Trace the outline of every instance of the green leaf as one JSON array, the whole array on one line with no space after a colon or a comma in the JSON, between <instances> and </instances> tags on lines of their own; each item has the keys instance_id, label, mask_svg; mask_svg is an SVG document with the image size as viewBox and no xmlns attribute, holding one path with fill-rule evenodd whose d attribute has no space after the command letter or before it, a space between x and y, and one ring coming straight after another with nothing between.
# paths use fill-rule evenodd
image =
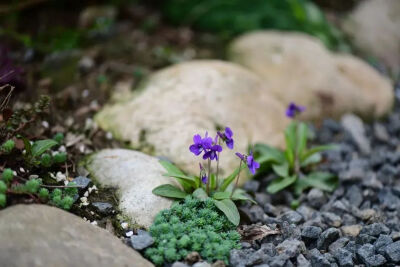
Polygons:
<instances>
[{"instance_id":1,"label":"green leaf","mask_svg":"<svg viewBox=\"0 0 400 267\"><path fill-rule=\"evenodd\" d=\"M308 128L306 124L304 123L299 123L297 127L297 155L302 155L305 148L306 148L308 135Z\"/></svg>"},{"instance_id":2,"label":"green leaf","mask_svg":"<svg viewBox=\"0 0 400 267\"><path fill-rule=\"evenodd\" d=\"M159 160L159 162L165 169L169 174L180 175L185 176L185 175L180 169L170 162L165 160Z\"/></svg>"},{"instance_id":3,"label":"green leaf","mask_svg":"<svg viewBox=\"0 0 400 267\"><path fill-rule=\"evenodd\" d=\"M335 190L338 184L338 180L336 176L330 173L324 172L314 172L302 179L311 186L326 191L331 192Z\"/></svg>"},{"instance_id":4,"label":"green leaf","mask_svg":"<svg viewBox=\"0 0 400 267\"><path fill-rule=\"evenodd\" d=\"M229 199L231 195L231 192L223 191L225 192L218 192L214 193L213 198L217 200L225 199Z\"/></svg>"},{"instance_id":5,"label":"green leaf","mask_svg":"<svg viewBox=\"0 0 400 267\"><path fill-rule=\"evenodd\" d=\"M296 148L296 124L295 122L291 122L287 128L285 130L285 138L286 146L285 155L290 167L293 167Z\"/></svg>"},{"instance_id":6,"label":"green leaf","mask_svg":"<svg viewBox=\"0 0 400 267\"><path fill-rule=\"evenodd\" d=\"M301 162L301 167L305 167L311 164L315 164L320 162L322 158L321 154L320 153L316 153L312 155L305 160L306 161Z\"/></svg>"},{"instance_id":7,"label":"green leaf","mask_svg":"<svg viewBox=\"0 0 400 267\"><path fill-rule=\"evenodd\" d=\"M228 199L223 199L225 200L213 200L217 208L223 212L230 222L231 222L236 226L238 226L240 222L240 215L236 206L232 200Z\"/></svg>"},{"instance_id":8,"label":"green leaf","mask_svg":"<svg viewBox=\"0 0 400 267\"><path fill-rule=\"evenodd\" d=\"M163 184L165 185L161 185L153 189L152 192L153 194L165 197L172 198L181 199L185 198L188 194L187 193L172 185L168 184Z\"/></svg>"},{"instance_id":9,"label":"green leaf","mask_svg":"<svg viewBox=\"0 0 400 267\"><path fill-rule=\"evenodd\" d=\"M208 197L207 193L205 193L207 192L203 190L205 189L199 188L198 188L192 193L193 197L194 197L200 200L206 200Z\"/></svg>"},{"instance_id":10,"label":"green leaf","mask_svg":"<svg viewBox=\"0 0 400 267\"><path fill-rule=\"evenodd\" d=\"M323 145L325 146L320 146L314 147L309 150L305 151L301 157L301 160L302 162L306 160L311 156L316 153L322 152L323 151L336 149L336 146L334 145Z\"/></svg>"},{"instance_id":11,"label":"green leaf","mask_svg":"<svg viewBox=\"0 0 400 267\"><path fill-rule=\"evenodd\" d=\"M272 162L270 163L282 163L285 161L285 157L282 151L272 147L265 144L256 144L254 147L254 153L259 155L256 159L260 164Z\"/></svg>"},{"instance_id":12,"label":"green leaf","mask_svg":"<svg viewBox=\"0 0 400 267\"><path fill-rule=\"evenodd\" d=\"M167 173L163 175L176 178L186 192L189 192L194 188L198 187L198 182L196 182L195 178L186 175L177 167L173 164L168 161L164 160L159 160L159 162L164 168L167 172Z\"/></svg>"},{"instance_id":13,"label":"green leaf","mask_svg":"<svg viewBox=\"0 0 400 267\"><path fill-rule=\"evenodd\" d=\"M239 190L235 190L232 196L232 200L246 200L252 202L253 204L257 204L257 202L255 201L243 191Z\"/></svg>"},{"instance_id":14,"label":"green leaf","mask_svg":"<svg viewBox=\"0 0 400 267\"><path fill-rule=\"evenodd\" d=\"M293 184L296 180L297 177L294 174L293 176L285 177L280 177L271 182L267 188L267 192L273 194L274 194Z\"/></svg>"},{"instance_id":15,"label":"green leaf","mask_svg":"<svg viewBox=\"0 0 400 267\"><path fill-rule=\"evenodd\" d=\"M285 164L277 165L272 165L272 168L277 175L281 177L287 177L289 173L289 167L287 162L283 163Z\"/></svg>"},{"instance_id":16,"label":"green leaf","mask_svg":"<svg viewBox=\"0 0 400 267\"><path fill-rule=\"evenodd\" d=\"M235 171L223 180L223 181L219 189L219 191L225 191L228 187L235 179L239 173L240 170L244 168L245 168L245 164L242 164L241 168L239 170L239 167L235 169Z\"/></svg>"},{"instance_id":17,"label":"green leaf","mask_svg":"<svg viewBox=\"0 0 400 267\"><path fill-rule=\"evenodd\" d=\"M32 156L35 157L39 156L49 149L58 144L57 142L51 139L45 139L47 140L43 140L35 141L31 148L32 150Z\"/></svg>"},{"instance_id":18,"label":"green leaf","mask_svg":"<svg viewBox=\"0 0 400 267\"><path fill-rule=\"evenodd\" d=\"M296 181L293 185L294 190L294 194L297 196L300 196L305 189L312 187L306 182L305 182L303 178L300 178L296 180Z\"/></svg>"}]
</instances>

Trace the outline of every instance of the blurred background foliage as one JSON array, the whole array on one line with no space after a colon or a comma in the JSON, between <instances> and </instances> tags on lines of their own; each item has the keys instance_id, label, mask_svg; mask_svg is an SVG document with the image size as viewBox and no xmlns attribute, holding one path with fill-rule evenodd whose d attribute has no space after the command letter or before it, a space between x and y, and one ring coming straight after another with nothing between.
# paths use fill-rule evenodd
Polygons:
<instances>
[{"instance_id":1,"label":"blurred background foliage","mask_svg":"<svg viewBox=\"0 0 400 267\"><path fill-rule=\"evenodd\" d=\"M163 13L169 21L176 24L192 26L197 29L221 34L229 38L238 34L254 30L263 29L273 29L291 31L298 31L307 33L317 37L328 47L335 50L346 50L347 46L340 31L327 21L323 13L316 4L307 0L164 0L162 6Z\"/></svg>"},{"instance_id":2,"label":"blurred background foliage","mask_svg":"<svg viewBox=\"0 0 400 267\"><path fill-rule=\"evenodd\" d=\"M197 30L214 33L224 40L229 40L239 34L258 29L272 29L288 31L298 31L307 33L317 37L329 48L333 50L348 51L349 47L346 43L341 32L327 20L324 14L318 6L310 0L102 0L73 1L67 0L11 0L6 4L0 4L0 37L7 36L29 48L33 48L44 53L78 48L90 44L90 40L106 35L116 22L112 19L100 19L88 27L83 28L79 26L77 17L82 10L89 6L98 6L103 5L112 6L120 10L129 5L147 5L159 10L164 19L169 23L192 27ZM323 0L324 8L334 8L341 11L349 8L358 0L336 1L329 1ZM43 23L40 20L44 12L51 12L53 18ZM26 11L32 10L26 17ZM313 0L319 4L321 0Z\"/></svg>"}]
</instances>

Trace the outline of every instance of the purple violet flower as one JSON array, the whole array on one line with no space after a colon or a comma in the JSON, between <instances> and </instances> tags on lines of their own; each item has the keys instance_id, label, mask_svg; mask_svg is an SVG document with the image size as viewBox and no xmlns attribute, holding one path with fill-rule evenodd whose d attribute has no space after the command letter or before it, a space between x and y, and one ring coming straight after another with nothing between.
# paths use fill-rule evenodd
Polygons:
<instances>
[{"instance_id":1,"label":"purple violet flower","mask_svg":"<svg viewBox=\"0 0 400 267\"><path fill-rule=\"evenodd\" d=\"M206 159L215 160L213 159L218 160L218 152L220 152L222 151L222 147L219 145L214 144L214 145L210 146L212 147L206 150L208 151L203 155L203 159L206 160Z\"/></svg>"},{"instance_id":2,"label":"purple violet flower","mask_svg":"<svg viewBox=\"0 0 400 267\"><path fill-rule=\"evenodd\" d=\"M254 176L255 173L257 168L258 169L260 166L260 164L254 160L254 159L253 155L252 150L249 155L248 157L247 155L247 165L250 171Z\"/></svg>"},{"instance_id":3,"label":"purple violet flower","mask_svg":"<svg viewBox=\"0 0 400 267\"><path fill-rule=\"evenodd\" d=\"M236 157L237 155L242 161L246 162L248 168L250 172L254 175L256 171L260 166L260 164L254 160L254 159L253 155L252 150L249 155L245 155L238 153L236 153Z\"/></svg>"},{"instance_id":4,"label":"purple violet flower","mask_svg":"<svg viewBox=\"0 0 400 267\"><path fill-rule=\"evenodd\" d=\"M234 145L234 141L232 137L233 135L233 134L232 130L228 127L226 127L224 133L218 132L217 133L220 138L224 141L229 149L233 149Z\"/></svg>"},{"instance_id":5,"label":"purple violet flower","mask_svg":"<svg viewBox=\"0 0 400 267\"><path fill-rule=\"evenodd\" d=\"M286 110L286 116L290 118L295 118L296 115L300 113L305 111L307 109L303 106L299 106L292 102L288 105L288 106Z\"/></svg>"},{"instance_id":6,"label":"purple violet flower","mask_svg":"<svg viewBox=\"0 0 400 267\"><path fill-rule=\"evenodd\" d=\"M200 175L201 181L203 184L207 184L208 180L208 178L206 174L206 172L201 163L199 163L200 169Z\"/></svg>"},{"instance_id":7,"label":"purple violet flower","mask_svg":"<svg viewBox=\"0 0 400 267\"><path fill-rule=\"evenodd\" d=\"M193 140L194 144L192 144L189 148L190 151L197 156L201 154L203 151L206 152L206 150L211 148L212 147L212 143L213 141L211 137L208 137L207 131L206 134L204 138L203 138L198 134L194 135Z\"/></svg>"}]
</instances>

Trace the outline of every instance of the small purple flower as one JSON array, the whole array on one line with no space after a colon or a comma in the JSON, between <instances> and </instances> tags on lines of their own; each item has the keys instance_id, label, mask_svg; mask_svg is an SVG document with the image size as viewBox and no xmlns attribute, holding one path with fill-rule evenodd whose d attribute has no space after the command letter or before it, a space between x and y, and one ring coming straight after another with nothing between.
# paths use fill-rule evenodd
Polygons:
<instances>
[{"instance_id":1,"label":"small purple flower","mask_svg":"<svg viewBox=\"0 0 400 267\"><path fill-rule=\"evenodd\" d=\"M207 132L204 138L203 138L198 134L194 135L193 140L194 144L192 144L189 148L190 151L197 156L201 154L204 150L204 152L212 147L212 141L213 141L211 137L208 137L208 136Z\"/></svg>"},{"instance_id":2,"label":"small purple flower","mask_svg":"<svg viewBox=\"0 0 400 267\"><path fill-rule=\"evenodd\" d=\"M236 152L236 154L235 152L236 156L238 156L241 160L245 161L246 155L244 155L240 153Z\"/></svg>"},{"instance_id":3,"label":"small purple flower","mask_svg":"<svg viewBox=\"0 0 400 267\"><path fill-rule=\"evenodd\" d=\"M247 165L250 171L254 176L255 173L257 168L258 169L260 166L260 164L254 160L253 154L251 150L249 157L248 155L247 158Z\"/></svg>"},{"instance_id":4,"label":"small purple flower","mask_svg":"<svg viewBox=\"0 0 400 267\"><path fill-rule=\"evenodd\" d=\"M208 151L203 155L203 159L206 160L206 159L215 160L213 159L218 160L218 152L220 152L222 151L222 147L219 145L214 144L214 145L210 146L212 147L206 150Z\"/></svg>"},{"instance_id":5,"label":"small purple flower","mask_svg":"<svg viewBox=\"0 0 400 267\"><path fill-rule=\"evenodd\" d=\"M296 115L300 113L305 111L307 109L303 106L299 106L292 102L288 105L288 106L286 110L286 116L290 118L295 118Z\"/></svg>"},{"instance_id":6,"label":"small purple flower","mask_svg":"<svg viewBox=\"0 0 400 267\"><path fill-rule=\"evenodd\" d=\"M219 136L226 144L229 149L233 149L234 145L234 141L232 137L233 135L233 134L232 130L228 127L226 127L224 133L218 132L217 133Z\"/></svg>"},{"instance_id":7,"label":"small purple flower","mask_svg":"<svg viewBox=\"0 0 400 267\"><path fill-rule=\"evenodd\" d=\"M254 175L256 171L260 166L260 164L254 160L253 154L251 151L250 153L247 157L247 155L239 154L241 153L236 153L236 157L237 155L242 161L246 162L248 168L250 172Z\"/></svg>"},{"instance_id":8,"label":"small purple flower","mask_svg":"<svg viewBox=\"0 0 400 267\"><path fill-rule=\"evenodd\" d=\"M202 163L199 163L200 169L200 175L201 181L203 184L207 184L208 180L208 178L206 174L205 170L201 164Z\"/></svg>"},{"instance_id":9,"label":"small purple flower","mask_svg":"<svg viewBox=\"0 0 400 267\"><path fill-rule=\"evenodd\" d=\"M204 174L206 173L202 174L201 179L201 181L203 184L207 184L208 180L208 178L206 174Z\"/></svg>"}]
</instances>

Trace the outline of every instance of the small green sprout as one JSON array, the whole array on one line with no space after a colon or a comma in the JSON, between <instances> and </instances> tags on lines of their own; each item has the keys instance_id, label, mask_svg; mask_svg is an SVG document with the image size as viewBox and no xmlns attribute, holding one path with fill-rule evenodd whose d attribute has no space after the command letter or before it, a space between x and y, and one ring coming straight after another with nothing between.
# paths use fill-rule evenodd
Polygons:
<instances>
[{"instance_id":1,"label":"small green sprout","mask_svg":"<svg viewBox=\"0 0 400 267\"><path fill-rule=\"evenodd\" d=\"M15 142L14 141L10 139L11 140L8 140L0 146L0 151L2 151L6 154L7 154L11 153L15 146Z\"/></svg>"},{"instance_id":2,"label":"small green sprout","mask_svg":"<svg viewBox=\"0 0 400 267\"><path fill-rule=\"evenodd\" d=\"M0 180L0 194L5 194L7 190L7 185L3 182L5 181Z\"/></svg>"},{"instance_id":3,"label":"small green sprout","mask_svg":"<svg viewBox=\"0 0 400 267\"><path fill-rule=\"evenodd\" d=\"M25 188L27 192L32 193L37 193L39 189L41 184L41 180L39 179L30 179L32 180L28 180L25 184Z\"/></svg>"},{"instance_id":4,"label":"small green sprout","mask_svg":"<svg viewBox=\"0 0 400 267\"><path fill-rule=\"evenodd\" d=\"M49 195L49 190L45 188L41 188L39 191L39 197L42 201L46 201L48 199Z\"/></svg>"},{"instance_id":5,"label":"small green sprout","mask_svg":"<svg viewBox=\"0 0 400 267\"><path fill-rule=\"evenodd\" d=\"M64 138L64 134L62 133L58 133L53 136L53 140L54 140L60 144L63 142Z\"/></svg>"},{"instance_id":6,"label":"small green sprout","mask_svg":"<svg viewBox=\"0 0 400 267\"><path fill-rule=\"evenodd\" d=\"M53 160L51 155L47 153L46 153L41 156L40 164L44 167L48 168L49 167L53 164Z\"/></svg>"},{"instance_id":7,"label":"small green sprout","mask_svg":"<svg viewBox=\"0 0 400 267\"><path fill-rule=\"evenodd\" d=\"M67 156L68 155L64 152L59 152L61 153L58 153L53 156L54 162L60 164L66 162Z\"/></svg>"},{"instance_id":8,"label":"small green sprout","mask_svg":"<svg viewBox=\"0 0 400 267\"><path fill-rule=\"evenodd\" d=\"M5 168L7 169L4 169L2 176L2 180L3 179L5 183L10 183L12 180L14 176L13 170L9 168Z\"/></svg>"}]
</instances>

